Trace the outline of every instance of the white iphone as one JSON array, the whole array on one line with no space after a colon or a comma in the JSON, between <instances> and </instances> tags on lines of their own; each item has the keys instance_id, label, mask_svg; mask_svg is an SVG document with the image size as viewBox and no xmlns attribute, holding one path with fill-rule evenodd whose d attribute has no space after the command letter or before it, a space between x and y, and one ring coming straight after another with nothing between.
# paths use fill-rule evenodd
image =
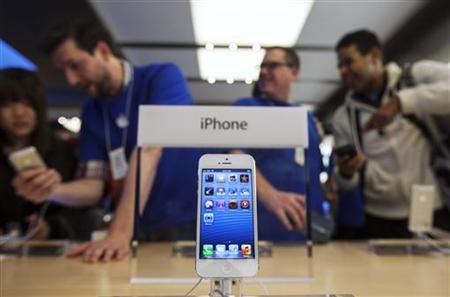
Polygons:
<instances>
[{"instance_id":1,"label":"white iphone","mask_svg":"<svg viewBox=\"0 0 450 297\"><path fill-rule=\"evenodd\" d=\"M14 152L9 155L9 159L11 163L17 172L23 171L23 170L43 167L44 168L46 167L45 163L39 154L36 148L32 146L19 150Z\"/></svg>"},{"instance_id":2,"label":"white iphone","mask_svg":"<svg viewBox=\"0 0 450 297\"><path fill-rule=\"evenodd\" d=\"M433 213L434 201L436 193L435 187L432 185L420 185L414 184L412 187L412 195L410 204L409 225L409 230L412 232L419 232L419 233L431 231L433 226Z\"/></svg>"},{"instance_id":3,"label":"white iphone","mask_svg":"<svg viewBox=\"0 0 450 297\"><path fill-rule=\"evenodd\" d=\"M200 277L215 278L250 277L256 275L258 268L257 211L256 198L255 160L249 155L241 154L205 154L199 160L199 173L196 254L196 271Z\"/></svg>"}]
</instances>

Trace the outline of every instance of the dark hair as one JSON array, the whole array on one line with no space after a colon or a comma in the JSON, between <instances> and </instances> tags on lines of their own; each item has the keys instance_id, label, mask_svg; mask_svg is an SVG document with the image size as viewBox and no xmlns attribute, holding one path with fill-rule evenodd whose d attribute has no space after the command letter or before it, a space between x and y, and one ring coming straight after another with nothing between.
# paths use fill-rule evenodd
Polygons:
<instances>
[{"instance_id":1,"label":"dark hair","mask_svg":"<svg viewBox=\"0 0 450 297\"><path fill-rule=\"evenodd\" d=\"M51 55L62 43L68 39L73 39L79 48L91 54L93 54L95 48L100 41L105 42L110 48L113 54L117 57L123 58L123 55L121 51L117 46L111 34L103 25L98 22L85 20L77 20L72 22L60 24L53 27L42 43L41 48L47 55Z\"/></svg>"},{"instance_id":2,"label":"dark hair","mask_svg":"<svg viewBox=\"0 0 450 297\"><path fill-rule=\"evenodd\" d=\"M47 102L45 96L44 86L37 73L18 68L9 68L0 70L0 107L10 103L21 102L25 102L31 106L36 113L36 128L32 131L29 144L35 146L42 155L45 156L49 149L49 129L47 123ZM0 146L3 146L8 143L8 137L3 129L0 128Z\"/></svg>"},{"instance_id":3,"label":"dark hair","mask_svg":"<svg viewBox=\"0 0 450 297\"><path fill-rule=\"evenodd\" d=\"M273 46L274 47L270 47L266 48L266 52L273 50L280 50L284 52L287 63L292 67L298 69L300 69L301 61L300 63L300 58L296 52L294 48L289 47Z\"/></svg>"},{"instance_id":4,"label":"dark hair","mask_svg":"<svg viewBox=\"0 0 450 297\"><path fill-rule=\"evenodd\" d=\"M337 44L335 48L336 53L340 49L344 47L348 47L352 45L355 45L360 53L364 55L370 52L374 48L382 49L381 43L375 33L372 32L365 29L361 29L347 34L342 37Z\"/></svg>"}]
</instances>

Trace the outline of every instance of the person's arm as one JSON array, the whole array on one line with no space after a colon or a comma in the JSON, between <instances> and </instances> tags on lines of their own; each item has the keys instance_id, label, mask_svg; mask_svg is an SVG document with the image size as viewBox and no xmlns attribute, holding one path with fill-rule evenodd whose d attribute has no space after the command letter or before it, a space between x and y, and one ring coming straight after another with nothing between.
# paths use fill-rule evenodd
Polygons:
<instances>
[{"instance_id":1,"label":"person's arm","mask_svg":"<svg viewBox=\"0 0 450 297\"><path fill-rule=\"evenodd\" d=\"M82 179L64 183L61 183L61 176L55 169L43 168L39 168L22 171L15 177L12 183L17 194L29 201L37 204L46 201L54 201L61 204L69 206L88 206L96 204L102 196L103 190L103 181L99 179Z\"/></svg>"},{"instance_id":2,"label":"person's arm","mask_svg":"<svg viewBox=\"0 0 450 297\"><path fill-rule=\"evenodd\" d=\"M420 61L412 65L411 74L415 84L413 87L402 89L397 94L402 113L407 114L415 113L416 114L450 114L450 68L449 64L432 61Z\"/></svg>"},{"instance_id":3,"label":"person's arm","mask_svg":"<svg viewBox=\"0 0 450 297\"><path fill-rule=\"evenodd\" d=\"M296 193L280 191L274 187L270 183L261 173L257 167L256 170L257 197L266 207L266 208L277 216L287 230L292 230L295 228L302 228L305 224L306 217L305 208L305 196ZM234 150L230 152L234 154L244 153L239 150Z\"/></svg>"},{"instance_id":4,"label":"person's arm","mask_svg":"<svg viewBox=\"0 0 450 297\"><path fill-rule=\"evenodd\" d=\"M363 131L368 131L374 129L382 129L393 121L396 115L401 114L415 114L419 115L434 114L450 114L450 86L449 82L450 76L450 69L449 64L430 61L421 61L412 65L411 74L415 85L398 91L393 97L376 111L363 127Z\"/></svg>"},{"instance_id":5,"label":"person's arm","mask_svg":"<svg viewBox=\"0 0 450 297\"><path fill-rule=\"evenodd\" d=\"M49 196L48 200L56 202L63 205L79 207L84 206L91 206L97 204L102 197L104 189L104 183L101 179L91 178L84 178L64 183L62 183L55 187L54 191Z\"/></svg>"},{"instance_id":6,"label":"person's arm","mask_svg":"<svg viewBox=\"0 0 450 297\"><path fill-rule=\"evenodd\" d=\"M103 240L85 243L77 246L68 254L69 257L82 256L85 262L109 261L110 259L121 260L128 254L130 249L129 245L133 232L134 202L134 191L136 180L136 166L137 160L136 151L134 151L130 160L130 165L122 195L111 226L108 233L107 237ZM142 187L140 204L142 213L146 203L153 184L162 150L159 148L143 148L141 155L141 183Z\"/></svg>"}]
</instances>

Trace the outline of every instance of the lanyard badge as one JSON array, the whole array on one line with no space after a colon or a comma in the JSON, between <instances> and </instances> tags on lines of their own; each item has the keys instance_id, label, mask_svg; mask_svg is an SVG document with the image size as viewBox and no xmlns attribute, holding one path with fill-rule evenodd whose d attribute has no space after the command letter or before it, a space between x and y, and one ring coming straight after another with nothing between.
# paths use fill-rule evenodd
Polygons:
<instances>
[{"instance_id":1,"label":"lanyard badge","mask_svg":"<svg viewBox=\"0 0 450 297\"><path fill-rule=\"evenodd\" d=\"M111 170L113 179L116 180L123 178L126 176L128 169L128 164L126 160L124 147L120 147L116 149L109 152L109 157Z\"/></svg>"},{"instance_id":2,"label":"lanyard badge","mask_svg":"<svg viewBox=\"0 0 450 297\"><path fill-rule=\"evenodd\" d=\"M110 164L111 171L113 179L117 180L125 177L128 171L128 164L125 153L126 142L127 140L127 135L129 124L129 119L132 99L133 87L133 73L132 69L128 63L125 63L124 66L125 71L124 84L129 83L128 91L126 95L126 107L125 114L121 113L115 120L117 126L122 129L122 139L121 146L113 150L111 143L111 134L108 117L108 113L105 105L103 105L103 115L105 130L105 136L106 146L108 153Z\"/></svg>"}]
</instances>

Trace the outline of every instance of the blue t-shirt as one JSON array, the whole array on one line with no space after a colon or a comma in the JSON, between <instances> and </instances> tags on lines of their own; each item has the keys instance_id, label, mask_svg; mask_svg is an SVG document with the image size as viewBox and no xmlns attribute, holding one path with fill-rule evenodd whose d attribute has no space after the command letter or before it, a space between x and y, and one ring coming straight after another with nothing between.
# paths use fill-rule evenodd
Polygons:
<instances>
[{"instance_id":1,"label":"blue t-shirt","mask_svg":"<svg viewBox=\"0 0 450 297\"><path fill-rule=\"evenodd\" d=\"M82 117L80 160L85 163L94 160L108 162L108 149L106 139L109 137L112 151L122 146L122 134L124 129L120 128L116 122L118 118L125 115L129 91L132 90L130 109L128 120L128 129L125 150L126 157L128 160L137 143L137 130L139 105L192 105L193 101L188 89L186 81L178 67L174 64L162 63L133 68L133 78L126 88L116 96L87 100L82 111ZM165 149L161 157L151 193L142 218L145 229L154 230L195 222L196 208L196 189L197 165L200 155L200 151L196 149L175 148ZM106 135L104 114L105 110L109 125L110 135Z\"/></svg>"},{"instance_id":2,"label":"blue t-shirt","mask_svg":"<svg viewBox=\"0 0 450 297\"><path fill-rule=\"evenodd\" d=\"M259 149L245 149L245 151L253 156L257 167L265 178L278 190L298 193L304 195L306 191L305 167L298 165L295 161L295 150L291 148L281 149L277 148ZM323 213L322 206L323 199L321 192L319 175L322 167L321 154L319 149L320 139L316 126L311 114L308 114L308 127L309 147L306 154L307 158L310 181L309 199L313 210L321 214ZM258 226L259 238L263 240L282 241L304 240L306 238L298 231L290 231L286 230L276 215L266 209L262 203L258 203ZM240 106L284 106L289 107L294 105L284 102L263 98L243 98L237 100L233 105Z\"/></svg>"}]
</instances>

